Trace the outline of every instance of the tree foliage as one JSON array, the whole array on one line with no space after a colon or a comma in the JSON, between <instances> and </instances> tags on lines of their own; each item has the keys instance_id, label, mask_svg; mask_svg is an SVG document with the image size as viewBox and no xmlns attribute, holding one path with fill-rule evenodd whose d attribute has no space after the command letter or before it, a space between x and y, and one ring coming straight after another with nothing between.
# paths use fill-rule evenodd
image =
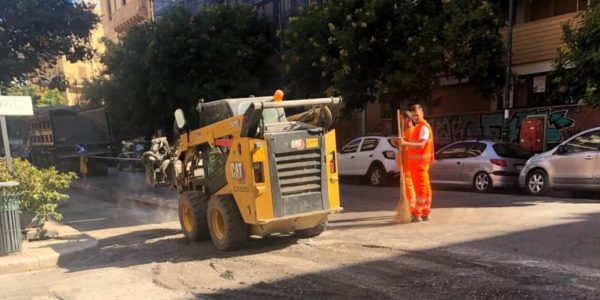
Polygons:
<instances>
[{"instance_id":1,"label":"tree foliage","mask_svg":"<svg viewBox=\"0 0 600 300\"><path fill-rule=\"evenodd\" d=\"M339 0L310 6L291 19L289 27L280 34L287 48L283 56L289 84L288 88L301 96L313 96L319 94L339 94L345 96L349 108L362 108L366 101L373 101L380 91L387 91L396 96L395 101L403 99L427 99L441 74L466 79L479 91L488 97L496 92L504 83L502 54L503 44L498 30L503 23L498 6L489 1L465 0L442 1L384 0L367 0L363 1Z\"/></svg>"},{"instance_id":2,"label":"tree foliage","mask_svg":"<svg viewBox=\"0 0 600 300\"><path fill-rule=\"evenodd\" d=\"M581 22L576 29L572 24L563 24L563 34L564 45L560 48L558 57L554 62L555 74L555 78L553 82L558 88L554 90L551 101L556 102L571 102L583 99L593 106L600 106L600 90L598 90L600 83L600 6L594 5L581 16Z\"/></svg>"},{"instance_id":3,"label":"tree foliage","mask_svg":"<svg viewBox=\"0 0 600 300\"><path fill-rule=\"evenodd\" d=\"M76 178L76 173L60 173L53 167L46 169L38 169L26 160L15 158L13 162L14 164L14 170L13 174L9 174L6 165L6 161L3 157L0 161L0 181L14 181L19 182L19 186L16 188L21 194L19 198L19 206L20 210L36 212L37 217L42 220L46 220L52 218L59 221L63 216L57 211L58 203L68 200L69 196L60 192L69 187L71 181Z\"/></svg>"},{"instance_id":4,"label":"tree foliage","mask_svg":"<svg viewBox=\"0 0 600 300\"><path fill-rule=\"evenodd\" d=\"M89 46L91 35L91 31L99 20L98 16L93 12L93 7L84 1L56 0L11 0L9 1L0 1L0 84L7 84L15 78L19 79L38 68L42 63L53 64L60 55L65 55L71 62L93 57L93 51Z\"/></svg>"},{"instance_id":5,"label":"tree foliage","mask_svg":"<svg viewBox=\"0 0 600 300\"><path fill-rule=\"evenodd\" d=\"M179 107L191 113L200 97L208 101L229 97L245 96L260 93L259 86L264 61L272 50L267 22L259 18L254 8L247 6L212 5L204 8L196 17L183 8L178 8L153 23L147 23L131 28L118 44L108 43L106 52L102 60L106 67L105 77L84 85L84 97L96 105L107 105L114 126L113 132L116 136L125 137L149 135L157 129L169 130L173 121L172 112Z\"/></svg>"},{"instance_id":6,"label":"tree foliage","mask_svg":"<svg viewBox=\"0 0 600 300\"><path fill-rule=\"evenodd\" d=\"M36 107L59 106L63 106L68 104L67 100L61 92L57 89L52 89L40 87L30 85L28 86L14 86L8 87L7 92L8 95L19 96L31 96L33 102Z\"/></svg>"}]
</instances>

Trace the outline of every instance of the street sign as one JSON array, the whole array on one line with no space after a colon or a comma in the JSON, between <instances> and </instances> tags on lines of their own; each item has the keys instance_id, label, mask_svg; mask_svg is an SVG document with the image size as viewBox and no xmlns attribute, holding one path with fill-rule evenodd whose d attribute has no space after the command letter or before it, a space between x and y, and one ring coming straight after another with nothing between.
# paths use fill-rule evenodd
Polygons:
<instances>
[{"instance_id":1,"label":"street sign","mask_svg":"<svg viewBox=\"0 0 600 300\"><path fill-rule=\"evenodd\" d=\"M33 115L33 111L32 100L30 96L0 96L0 116L29 116Z\"/></svg>"},{"instance_id":2,"label":"street sign","mask_svg":"<svg viewBox=\"0 0 600 300\"><path fill-rule=\"evenodd\" d=\"M76 144L75 147L75 152L78 154L86 154L87 151L85 145L83 144Z\"/></svg>"},{"instance_id":3,"label":"street sign","mask_svg":"<svg viewBox=\"0 0 600 300\"><path fill-rule=\"evenodd\" d=\"M0 124L5 152L5 156L7 161L7 166L9 173L13 173L12 159L10 151L9 139L8 136L5 116L28 116L33 115L33 110L32 101L30 96L0 96Z\"/></svg>"}]
</instances>

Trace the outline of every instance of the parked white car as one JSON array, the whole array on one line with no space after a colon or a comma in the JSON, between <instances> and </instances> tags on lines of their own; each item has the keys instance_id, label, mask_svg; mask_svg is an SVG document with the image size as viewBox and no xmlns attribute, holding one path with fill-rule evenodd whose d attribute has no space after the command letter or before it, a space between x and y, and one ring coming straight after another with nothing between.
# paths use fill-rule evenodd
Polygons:
<instances>
[{"instance_id":1,"label":"parked white car","mask_svg":"<svg viewBox=\"0 0 600 300\"><path fill-rule=\"evenodd\" d=\"M338 154L338 160L339 174L342 176L364 176L370 184L374 186L379 186L384 184L391 178L397 176L399 172L395 158L396 158L397 149L392 144L392 138L377 136L366 136L355 139L343 147Z\"/></svg>"},{"instance_id":2,"label":"parked white car","mask_svg":"<svg viewBox=\"0 0 600 300\"><path fill-rule=\"evenodd\" d=\"M551 150L534 156L528 160L520 173L519 180L520 186L525 188L530 195L543 196L551 189L596 190L600 190L600 127L596 127L582 132L570 138Z\"/></svg>"}]
</instances>

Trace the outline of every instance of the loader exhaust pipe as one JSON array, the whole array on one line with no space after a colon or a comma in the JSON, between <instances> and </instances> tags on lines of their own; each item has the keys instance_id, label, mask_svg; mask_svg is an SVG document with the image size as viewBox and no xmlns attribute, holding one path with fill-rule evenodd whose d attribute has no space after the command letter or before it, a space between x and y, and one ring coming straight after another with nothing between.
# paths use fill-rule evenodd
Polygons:
<instances>
[{"instance_id":1,"label":"loader exhaust pipe","mask_svg":"<svg viewBox=\"0 0 600 300\"><path fill-rule=\"evenodd\" d=\"M324 98L301 100L279 101L276 102L272 101L267 102L257 101L253 102L253 105L262 109L267 108L288 108L305 106L326 105L338 105L342 103L342 97L332 97L330 98Z\"/></svg>"}]
</instances>

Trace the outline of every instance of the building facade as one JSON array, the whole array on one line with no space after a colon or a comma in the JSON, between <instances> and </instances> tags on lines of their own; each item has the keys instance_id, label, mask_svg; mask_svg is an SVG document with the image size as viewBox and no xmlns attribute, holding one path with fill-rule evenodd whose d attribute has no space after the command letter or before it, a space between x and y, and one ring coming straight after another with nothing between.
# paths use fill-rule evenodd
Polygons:
<instances>
[{"instance_id":1,"label":"building facade","mask_svg":"<svg viewBox=\"0 0 600 300\"><path fill-rule=\"evenodd\" d=\"M513 32L512 73L517 76L509 96L509 136L512 142L520 142L520 124L530 115L546 116L548 122L546 139L550 145L555 144L582 130L595 126L600 126L600 110L581 104L578 98L552 107L547 103L553 90L552 64L562 44L563 24L577 25L580 14L588 8L588 0L515 0ZM428 117L435 131L437 144L442 145L461 139L483 137L500 137L504 122L504 104L502 98L484 98L476 93L469 85L468 80L462 82L453 78L439 78L438 85L432 93L432 100L428 108ZM367 105L365 131L356 131L357 127L351 120L347 126L355 130L347 138L340 140L342 144L354 137L364 134L393 135L392 121L393 115L385 106L375 105ZM353 120L362 118L358 115ZM501 31L505 35L506 29Z\"/></svg>"},{"instance_id":2,"label":"building facade","mask_svg":"<svg viewBox=\"0 0 600 300\"><path fill-rule=\"evenodd\" d=\"M265 17L271 21L277 29L287 26L288 17L295 15L300 7L306 6L313 2L319 2L314 0L226 0L225 3L232 5L251 5L256 7L259 14ZM161 17L166 13L175 7L180 6L185 7L195 14L199 12L202 7L217 2L214 0L152 0L153 12L154 18L157 19Z\"/></svg>"},{"instance_id":3,"label":"building facade","mask_svg":"<svg viewBox=\"0 0 600 300\"><path fill-rule=\"evenodd\" d=\"M131 27L142 22L151 20L153 15L152 0L99 0L102 13L102 20L105 36L109 39L116 42L119 38L119 36L123 34Z\"/></svg>"},{"instance_id":4,"label":"building facade","mask_svg":"<svg viewBox=\"0 0 600 300\"><path fill-rule=\"evenodd\" d=\"M82 86L85 81L92 80L102 72L103 68L100 58L105 50L102 40L105 36L104 31L104 25L98 24L92 31L90 40L91 46L96 52L95 57L90 60L86 60L75 62L71 62L64 56L58 59L54 66L42 68L33 80L42 85L46 85L54 78L59 77L63 77L68 84L63 94L67 101L69 106L79 105L81 101ZM102 12L100 6L96 5L94 10L96 14L100 16ZM96 2L87 0L89 2L95 3Z\"/></svg>"}]
</instances>

